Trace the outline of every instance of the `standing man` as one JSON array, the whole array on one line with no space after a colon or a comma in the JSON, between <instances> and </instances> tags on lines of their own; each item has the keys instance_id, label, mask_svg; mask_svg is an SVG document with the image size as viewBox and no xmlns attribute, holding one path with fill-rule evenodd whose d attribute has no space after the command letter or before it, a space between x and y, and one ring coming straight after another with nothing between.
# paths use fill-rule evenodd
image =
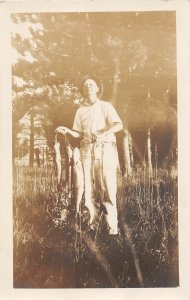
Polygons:
<instances>
[{"instance_id":1,"label":"standing man","mask_svg":"<svg viewBox=\"0 0 190 300\"><path fill-rule=\"evenodd\" d=\"M90 213L90 226L92 230L96 230L99 222L100 208L104 206L106 213L106 217L108 225L109 233L114 235L118 233L118 218L116 198L117 190L117 170L119 165L115 134L123 128L122 122L113 106L109 103L99 99L98 94L100 92L100 88L95 80L88 78L84 81L84 93L87 99L87 105L79 108L76 113L72 130L62 126L58 127L57 132L65 134L67 133L76 138L81 138L80 149L81 158L84 174L85 204Z\"/></svg>"}]
</instances>

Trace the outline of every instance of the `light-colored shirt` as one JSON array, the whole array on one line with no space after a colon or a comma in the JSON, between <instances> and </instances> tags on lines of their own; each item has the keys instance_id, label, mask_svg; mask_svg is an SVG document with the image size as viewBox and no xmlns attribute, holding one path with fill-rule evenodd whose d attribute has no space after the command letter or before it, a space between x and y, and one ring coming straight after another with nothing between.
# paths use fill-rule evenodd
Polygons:
<instances>
[{"instance_id":1,"label":"light-colored shirt","mask_svg":"<svg viewBox=\"0 0 190 300\"><path fill-rule=\"evenodd\" d=\"M109 102L106 102L101 100L97 100L94 104L88 106L84 106L78 109L76 113L73 126L73 130L83 133L83 141L88 143L92 142L91 139L92 134L94 134L98 133L98 131L104 130L115 123L119 123L123 124L115 109ZM107 142L115 142L116 138L114 133L110 133L105 136L104 141Z\"/></svg>"}]
</instances>

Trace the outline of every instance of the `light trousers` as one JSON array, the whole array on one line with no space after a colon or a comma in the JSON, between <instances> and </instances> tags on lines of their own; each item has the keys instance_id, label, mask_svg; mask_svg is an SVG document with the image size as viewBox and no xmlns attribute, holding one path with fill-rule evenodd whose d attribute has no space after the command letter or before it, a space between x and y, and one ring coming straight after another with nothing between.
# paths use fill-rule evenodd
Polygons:
<instances>
[{"instance_id":1,"label":"light trousers","mask_svg":"<svg viewBox=\"0 0 190 300\"><path fill-rule=\"evenodd\" d=\"M99 143L89 144L81 147L81 159L84 173L85 205L89 209L90 217L90 224L96 227L99 222L102 204L106 209L106 217L109 229L116 231L118 227L118 218L116 198L117 190L117 181L118 159L118 155L116 145L110 142L111 143Z\"/></svg>"}]
</instances>

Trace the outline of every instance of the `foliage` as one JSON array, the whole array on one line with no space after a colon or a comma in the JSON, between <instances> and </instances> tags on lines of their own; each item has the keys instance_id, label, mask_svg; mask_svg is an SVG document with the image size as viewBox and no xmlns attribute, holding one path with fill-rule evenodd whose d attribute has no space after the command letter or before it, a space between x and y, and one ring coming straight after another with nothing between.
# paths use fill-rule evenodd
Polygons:
<instances>
[{"instance_id":1,"label":"foliage","mask_svg":"<svg viewBox=\"0 0 190 300\"><path fill-rule=\"evenodd\" d=\"M12 34L12 44L15 58L12 69L13 79L13 120L17 121L34 105L47 105L49 113L45 116L51 119L53 129L56 125L56 120L58 116L60 124L69 122L70 116L66 117L63 111L69 105L73 117L76 108L71 107L70 102L81 98L79 87L83 77L89 73L101 78L104 86L104 98L113 101L125 124L131 130L136 132L141 128L146 132L147 128L163 126L167 129L168 123L174 129L176 125L176 63L175 30L175 14L171 12L132 12L130 13L46 13L12 14L13 29ZM171 129L170 135L174 134Z\"/></svg>"}]
</instances>

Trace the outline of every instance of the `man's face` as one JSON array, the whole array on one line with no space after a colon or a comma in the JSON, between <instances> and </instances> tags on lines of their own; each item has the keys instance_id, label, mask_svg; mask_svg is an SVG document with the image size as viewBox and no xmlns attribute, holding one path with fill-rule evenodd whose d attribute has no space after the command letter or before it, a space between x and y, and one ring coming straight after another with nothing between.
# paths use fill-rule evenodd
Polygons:
<instances>
[{"instance_id":1,"label":"man's face","mask_svg":"<svg viewBox=\"0 0 190 300\"><path fill-rule=\"evenodd\" d=\"M99 88L96 83L93 79L87 79L84 83L84 91L85 95L87 95L90 102L93 103L96 101L96 96L99 90Z\"/></svg>"}]
</instances>

